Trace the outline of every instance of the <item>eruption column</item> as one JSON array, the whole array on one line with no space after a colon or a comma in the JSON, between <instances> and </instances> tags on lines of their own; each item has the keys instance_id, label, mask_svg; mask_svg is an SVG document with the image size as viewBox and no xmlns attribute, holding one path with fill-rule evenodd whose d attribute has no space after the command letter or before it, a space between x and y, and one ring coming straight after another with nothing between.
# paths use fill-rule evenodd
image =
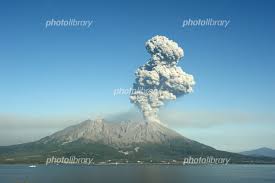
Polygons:
<instances>
[{"instance_id":1,"label":"eruption column","mask_svg":"<svg viewBox=\"0 0 275 183\"><path fill-rule=\"evenodd\" d=\"M196 84L195 83L193 76L184 72L177 64L184 54L183 49L179 47L177 43L171 40L164 36L155 36L146 42L145 46L147 50L151 55L151 57L147 63L143 65L138 68L135 74L136 78L132 88L136 91L130 94L130 101L136 105L142 112L146 122L160 122L158 115L159 108L164 105L164 101L175 100L179 97L189 93L193 91L192 87Z\"/></svg>"}]
</instances>

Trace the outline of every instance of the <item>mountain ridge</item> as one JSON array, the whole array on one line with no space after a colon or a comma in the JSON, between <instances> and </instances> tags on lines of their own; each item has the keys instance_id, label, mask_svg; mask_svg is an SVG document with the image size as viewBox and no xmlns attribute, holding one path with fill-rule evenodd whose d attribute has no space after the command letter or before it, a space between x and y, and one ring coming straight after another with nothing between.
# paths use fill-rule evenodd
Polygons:
<instances>
[{"instance_id":1,"label":"mountain ridge","mask_svg":"<svg viewBox=\"0 0 275 183\"><path fill-rule=\"evenodd\" d=\"M251 150L240 152L240 154L252 156L256 157L260 157L262 156L267 157L271 157L275 158L275 150L270 148L264 147L260 147L262 148L259 148Z\"/></svg>"}]
</instances>

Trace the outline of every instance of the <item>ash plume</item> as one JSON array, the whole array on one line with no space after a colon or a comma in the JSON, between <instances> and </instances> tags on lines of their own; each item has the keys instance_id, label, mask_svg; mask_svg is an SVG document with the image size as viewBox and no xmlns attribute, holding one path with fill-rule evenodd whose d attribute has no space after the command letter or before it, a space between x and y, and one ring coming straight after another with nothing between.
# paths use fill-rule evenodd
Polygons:
<instances>
[{"instance_id":1,"label":"ash plume","mask_svg":"<svg viewBox=\"0 0 275 183\"><path fill-rule=\"evenodd\" d=\"M158 115L159 108L167 101L171 100L175 100L179 97L189 93L193 91L192 87L196 84L195 83L193 76L184 72L181 67L177 66L179 60L183 57L184 53L182 48L178 46L178 44L164 36L159 36L157 35L146 42L145 46L151 57L147 63L139 67L135 73L136 78L133 85L134 93L131 93L130 98L131 103L134 103L141 111L146 122L160 122Z\"/></svg>"}]
</instances>

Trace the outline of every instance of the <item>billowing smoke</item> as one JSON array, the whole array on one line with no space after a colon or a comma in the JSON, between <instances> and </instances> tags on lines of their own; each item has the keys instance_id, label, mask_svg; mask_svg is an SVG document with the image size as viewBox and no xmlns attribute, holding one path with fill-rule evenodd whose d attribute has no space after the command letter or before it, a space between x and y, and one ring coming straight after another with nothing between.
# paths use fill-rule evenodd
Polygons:
<instances>
[{"instance_id":1,"label":"billowing smoke","mask_svg":"<svg viewBox=\"0 0 275 183\"><path fill-rule=\"evenodd\" d=\"M174 100L178 97L182 96L193 91L192 87L195 83L193 76L184 72L181 67L177 66L179 60L183 57L184 53L182 48L178 46L178 44L164 36L155 36L146 42L145 46L147 50L151 55L151 57L147 63L142 66L138 68L135 74L136 77L135 82L133 85L133 91L130 96L130 101L136 105L142 112L146 122L160 122L158 115L159 108L163 105L165 101Z\"/></svg>"}]
</instances>

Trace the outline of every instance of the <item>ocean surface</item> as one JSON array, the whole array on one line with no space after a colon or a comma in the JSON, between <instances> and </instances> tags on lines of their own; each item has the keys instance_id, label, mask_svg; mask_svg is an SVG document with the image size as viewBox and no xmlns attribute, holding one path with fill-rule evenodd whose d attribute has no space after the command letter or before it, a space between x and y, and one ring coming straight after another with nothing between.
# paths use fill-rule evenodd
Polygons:
<instances>
[{"instance_id":1,"label":"ocean surface","mask_svg":"<svg viewBox=\"0 0 275 183\"><path fill-rule=\"evenodd\" d=\"M110 183L166 183L226 183L275 183L275 165L216 165L196 166L153 165L135 165L101 166L70 166L52 165L48 166L44 165L39 165L35 168L31 168L27 165L0 165L0 183Z\"/></svg>"}]
</instances>

